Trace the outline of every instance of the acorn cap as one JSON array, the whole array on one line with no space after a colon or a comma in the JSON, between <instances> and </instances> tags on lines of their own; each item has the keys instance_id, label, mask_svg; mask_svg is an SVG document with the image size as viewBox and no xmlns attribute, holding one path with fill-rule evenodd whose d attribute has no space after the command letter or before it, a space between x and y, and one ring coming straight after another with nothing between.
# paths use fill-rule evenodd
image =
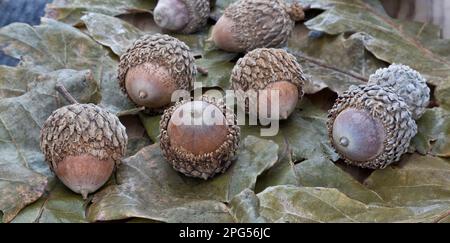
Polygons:
<instances>
[{"instance_id":1,"label":"acorn cap","mask_svg":"<svg viewBox=\"0 0 450 243\"><path fill-rule=\"evenodd\" d=\"M240 130L236 123L236 115L222 103L206 97L202 97L200 101L182 101L167 109L163 115L160 124L160 144L163 155L173 168L187 176L207 179L212 177L216 174L225 172L235 158L239 147L240 135ZM188 121L200 121L200 123L177 123L183 114L189 114L187 119L194 119ZM204 112L211 112L212 110L214 114L212 120L206 121L201 119L209 119L203 117ZM220 121L222 123L214 123Z\"/></svg>"},{"instance_id":2,"label":"acorn cap","mask_svg":"<svg viewBox=\"0 0 450 243\"><path fill-rule=\"evenodd\" d=\"M41 130L40 142L40 146L51 169L65 185L75 192L82 194L85 200L88 194L98 190L110 177L112 173L126 152L127 144L127 136L125 128L116 116L101 108L93 104L77 104L69 105L56 110L52 114L45 122Z\"/></svg>"},{"instance_id":3,"label":"acorn cap","mask_svg":"<svg viewBox=\"0 0 450 243\"><path fill-rule=\"evenodd\" d=\"M294 85L298 91L298 99L302 98L304 94L303 87L306 81L300 65L294 56L282 49L266 48L259 48L248 53L242 58L238 60L232 71L231 78L231 84L234 90L240 90L245 92L251 90L262 90L275 83L284 82L288 82ZM248 110L248 104L246 104L246 110Z\"/></svg>"},{"instance_id":4,"label":"acorn cap","mask_svg":"<svg viewBox=\"0 0 450 243\"><path fill-rule=\"evenodd\" d=\"M369 77L369 83L387 86L393 89L398 95L402 97L409 107L414 119L420 119L429 103L430 97L430 90L426 83L426 79L418 72L405 65L399 64L393 64L386 68L379 69Z\"/></svg>"},{"instance_id":5,"label":"acorn cap","mask_svg":"<svg viewBox=\"0 0 450 243\"><path fill-rule=\"evenodd\" d=\"M188 24L179 32L186 34L194 33L198 31L202 28L206 26L210 15L210 5L209 0L180 0L185 3L189 14L189 20Z\"/></svg>"},{"instance_id":6,"label":"acorn cap","mask_svg":"<svg viewBox=\"0 0 450 243\"><path fill-rule=\"evenodd\" d=\"M175 83L178 89L183 89L188 90L192 89L195 78L197 72L195 64L195 60L188 46L183 42L175 38L168 35L158 34L144 35L140 38L121 56L119 65L118 78L120 85L123 91L128 94L129 98L132 99L126 91L126 87L125 83L128 71L133 68L145 63L150 63L149 67L159 66L164 67Z\"/></svg>"},{"instance_id":7,"label":"acorn cap","mask_svg":"<svg viewBox=\"0 0 450 243\"><path fill-rule=\"evenodd\" d=\"M295 22L304 18L304 13L302 7L297 3L290 5L285 4L283 0L240 0L230 5L224 12L223 16L231 21L231 30L238 49L248 52L257 48L270 47L280 47L286 44L289 37L295 25Z\"/></svg>"},{"instance_id":8,"label":"acorn cap","mask_svg":"<svg viewBox=\"0 0 450 243\"><path fill-rule=\"evenodd\" d=\"M41 130L40 146L45 155L46 160L49 164L52 170L58 166L58 163L68 156L90 155L95 157L100 160L106 160L111 159L118 164L125 153L128 139L125 128L116 116L109 112L93 104L72 104L55 110L49 118L45 122Z\"/></svg>"},{"instance_id":9,"label":"acorn cap","mask_svg":"<svg viewBox=\"0 0 450 243\"><path fill-rule=\"evenodd\" d=\"M402 155L407 152L411 139L417 134L417 126L404 100L400 97L390 88L372 84L367 85L352 86L337 99L333 107L329 112L327 125L330 141L332 145L343 159L349 164L365 168L378 169L384 168L390 164L399 160Z\"/></svg>"},{"instance_id":10,"label":"acorn cap","mask_svg":"<svg viewBox=\"0 0 450 243\"><path fill-rule=\"evenodd\" d=\"M241 90L246 91L251 89L256 90L261 90L267 87L268 84L276 82L287 81L292 83L297 86L299 93L299 97L303 96L303 86L306 80L300 65L294 56L282 49L268 48L259 48L247 53L244 57L239 59L232 71L231 78L232 87L236 90L240 89Z\"/></svg>"}]
</instances>

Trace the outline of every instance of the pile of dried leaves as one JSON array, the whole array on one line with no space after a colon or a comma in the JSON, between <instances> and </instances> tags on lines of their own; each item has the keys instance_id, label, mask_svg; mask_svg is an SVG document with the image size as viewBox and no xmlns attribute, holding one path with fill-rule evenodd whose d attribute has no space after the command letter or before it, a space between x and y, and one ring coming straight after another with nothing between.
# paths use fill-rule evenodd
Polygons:
<instances>
[{"instance_id":1,"label":"pile of dried leaves","mask_svg":"<svg viewBox=\"0 0 450 243\"><path fill-rule=\"evenodd\" d=\"M0 66L0 213L2 222L75 222L121 220L127 221L194 222L450 222L450 40L440 39L440 29L432 25L396 20L387 16L379 2L374 0L299 0L303 5L312 5L304 23L298 23L286 49L297 56L310 80L305 98L289 120L282 123L280 133L274 137L259 137L259 127L242 126L243 140L239 158L226 173L208 181L187 178L174 171L162 158L157 141L159 118L145 115L122 117L131 137L128 158L124 159L114 178L87 203L63 186L50 171L39 148L40 127L52 111L66 104L54 88L56 82L61 81L80 102L95 102L116 113L133 107L120 91L116 77L118 58L128 45L144 33L161 32L153 23L149 10L155 7L155 0L57 0L47 7L47 16L38 27L16 23L0 29L0 45L5 53L21 60L17 67ZM413 141L410 154L404 155L402 161L383 170L371 171L348 167L341 162L328 143L325 124L327 112L336 96L353 84L364 83L375 70L391 63L403 63L421 72L428 80L433 92L433 104L418 122L420 132ZM197 57L197 64L210 70L209 75L197 77L207 87L229 89L229 73L239 56L214 49L207 41L209 33L205 31L194 35L174 35L189 45ZM217 0L211 17L216 20L232 0Z\"/></svg>"}]
</instances>

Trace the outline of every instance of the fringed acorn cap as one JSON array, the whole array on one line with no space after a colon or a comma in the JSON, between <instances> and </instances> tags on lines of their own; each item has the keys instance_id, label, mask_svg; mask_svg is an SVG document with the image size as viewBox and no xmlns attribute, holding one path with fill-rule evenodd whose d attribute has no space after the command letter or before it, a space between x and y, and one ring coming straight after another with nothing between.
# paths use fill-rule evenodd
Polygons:
<instances>
[{"instance_id":1,"label":"fringed acorn cap","mask_svg":"<svg viewBox=\"0 0 450 243\"><path fill-rule=\"evenodd\" d=\"M259 48L247 53L244 57L239 59L232 71L231 78L231 84L234 89L246 91L250 89L259 90L266 88L268 84L276 82L285 81L293 83L298 88L300 98L304 95L303 88L306 80L301 67L294 56L282 49L266 48Z\"/></svg>"},{"instance_id":2,"label":"fringed acorn cap","mask_svg":"<svg viewBox=\"0 0 450 243\"><path fill-rule=\"evenodd\" d=\"M101 108L93 104L73 104L58 109L47 119L42 127L40 145L51 168L55 168L61 160L68 156L76 156L84 154L89 154L101 160L113 159L117 164L125 154L127 143L127 136L125 128L116 116Z\"/></svg>"},{"instance_id":3,"label":"fringed acorn cap","mask_svg":"<svg viewBox=\"0 0 450 243\"><path fill-rule=\"evenodd\" d=\"M246 92L250 90L258 91L266 89L267 91L272 90L278 90L280 95L279 99L280 105L279 109L280 113L280 119L287 119L295 108L298 101L303 97L304 93L303 88L306 80L301 67L294 56L282 49L275 49L259 48L247 53L243 58L239 59L232 71L231 78L231 82L232 88L236 91L241 91ZM248 110L248 101L245 106L247 112Z\"/></svg>"},{"instance_id":4,"label":"fringed acorn cap","mask_svg":"<svg viewBox=\"0 0 450 243\"><path fill-rule=\"evenodd\" d=\"M87 199L88 194L94 192L106 183L123 156L125 155L127 146L127 135L124 127L116 116L97 106L92 104L77 104L79 103L63 107L53 112L51 116L45 121L41 131L40 146L51 169L65 185L75 192L82 194L84 199Z\"/></svg>"},{"instance_id":5,"label":"fringed acorn cap","mask_svg":"<svg viewBox=\"0 0 450 243\"><path fill-rule=\"evenodd\" d=\"M189 21L187 25L181 30L181 33L190 34L190 33L194 33L198 31L202 28L206 26L208 20L210 15L210 5L209 0L181 0L184 1L187 7L189 15Z\"/></svg>"},{"instance_id":6,"label":"fringed acorn cap","mask_svg":"<svg viewBox=\"0 0 450 243\"><path fill-rule=\"evenodd\" d=\"M160 34L154 34L150 35L146 35L140 38L121 56L119 65L118 78L123 91L127 93L131 100L136 101L137 97L142 98L149 98L140 94L142 92L149 94L157 95L160 93L166 93L168 97L162 97L170 100L170 94L176 89L180 89L191 90L195 81L197 71L195 64L195 60L188 46L181 41L171 36ZM126 81L129 70L133 70L133 74L129 81L132 88L134 85L142 87L150 90L139 91L138 94L130 93L138 90L127 90ZM155 88L163 89L161 92L154 92ZM163 98L153 96L154 100L158 100ZM163 90L168 86L171 90ZM149 107L152 108L163 108L161 107ZM133 84L135 80L138 84Z\"/></svg>"},{"instance_id":7,"label":"fringed acorn cap","mask_svg":"<svg viewBox=\"0 0 450 243\"><path fill-rule=\"evenodd\" d=\"M222 17L231 21L231 29L233 41L236 47L232 48L237 51L244 51L248 52L257 48L270 47L280 47L286 44L289 37L295 25L295 21L298 21L304 18L303 8L297 3L290 5L285 4L284 0L240 0L230 5L225 11ZM218 42L220 47L220 37L216 37L216 45ZM217 25L221 25L220 19Z\"/></svg>"},{"instance_id":8,"label":"fringed acorn cap","mask_svg":"<svg viewBox=\"0 0 450 243\"><path fill-rule=\"evenodd\" d=\"M367 85L353 86L339 97L333 107L329 112L327 125L330 141L332 145L343 159L349 164L365 168L378 169L382 169L394 162L398 161L403 154L407 152L411 139L417 134L417 127L408 108L408 105L390 88L372 84Z\"/></svg>"},{"instance_id":9,"label":"fringed acorn cap","mask_svg":"<svg viewBox=\"0 0 450 243\"><path fill-rule=\"evenodd\" d=\"M420 119L429 103L430 97L430 90L426 83L426 79L418 72L405 65L399 64L393 64L388 67L377 70L375 74L371 75L369 79L369 83L387 86L393 89L398 95L402 97L409 107L414 119Z\"/></svg>"},{"instance_id":10,"label":"fringed acorn cap","mask_svg":"<svg viewBox=\"0 0 450 243\"><path fill-rule=\"evenodd\" d=\"M159 0L153 14L155 22L163 29L178 33L189 34L196 32L206 26L210 13L210 5L209 0Z\"/></svg>"},{"instance_id":11,"label":"fringed acorn cap","mask_svg":"<svg viewBox=\"0 0 450 243\"><path fill-rule=\"evenodd\" d=\"M239 147L240 135L240 130L236 123L236 118L233 112L222 103L203 96L201 100L179 102L164 112L160 124L160 144L163 155L172 166L176 170L188 176L206 179L213 177L215 174L225 172L235 158ZM185 120L189 123L180 123L182 115ZM204 116L204 114L210 114L214 113L213 117Z\"/></svg>"}]
</instances>

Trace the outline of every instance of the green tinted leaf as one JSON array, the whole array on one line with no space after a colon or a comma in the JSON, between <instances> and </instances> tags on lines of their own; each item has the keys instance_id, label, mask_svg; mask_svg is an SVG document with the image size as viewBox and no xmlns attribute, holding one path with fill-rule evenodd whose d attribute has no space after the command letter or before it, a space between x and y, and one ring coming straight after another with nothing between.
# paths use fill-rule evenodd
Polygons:
<instances>
[{"instance_id":1,"label":"green tinted leaf","mask_svg":"<svg viewBox=\"0 0 450 243\"><path fill-rule=\"evenodd\" d=\"M243 142L239 157L225 173L207 181L198 179L188 178L176 172L165 160L161 155L158 144L147 147L134 156L124 160L117 174L118 185L109 187L97 194L93 204L89 210L89 219L93 221L119 219L130 217L144 218L167 222L227 222L232 220L223 202L228 202L236 195L247 188L254 188L257 176L270 167L277 161L276 151L279 147L271 142L253 137L248 137Z\"/></svg>"},{"instance_id":2,"label":"green tinted leaf","mask_svg":"<svg viewBox=\"0 0 450 243\"><path fill-rule=\"evenodd\" d=\"M438 208L446 208L447 210L450 205L450 163L440 158L428 156L422 156L416 154L408 156L404 156L401 163L397 166L392 166L385 169L375 171L365 182L366 186L379 194L384 200L392 205L399 206L421 207Z\"/></svg>"},{"instance_id":3,"label":"green tinted leaf","mask_svg":"<svg viewBox=\"0 0 450 243\"><path fill-rule=\"evenodd\" d=\"M90 13L80 18L86 26L90 36L103 45L111 48L116 55L121 56L131 44L143 34L140 30L128 23L117 18L108 16L102 14L94 13Z\"/></svg>"},{"instance_id":4,"label":"green tinted leaf","mask_svg":"<svg viewBox=\"0 0 450 243\"><path fill-rule=\"evenodd\" d=\"M80 19L85 13L90 12L101 13L106 15L115 16L123 14L131 13L148 12L153 9L156 4L156 0L56 0L47 6L46 11L46 16L68 24L74 25L80 22Z\"/></svg>"},{"instance_id":5,"label":"green tinted leaf","mask_svg":"<svg viewBox=\"0 0 450 243\"><path fill-rule=\"evenodd\" d=\"M102 100L100 104L107 108L114 113L121 110L125 110L133 106L120 89L117 79L117 61L111 58L108 51L88 36L79 30L66 24L47 19L43 19L43 24L39 26L34 27L24 24L16 23L5 27L0 30L0 40L3 44L5 53L22 60L21 65L42 72L47 72L62 69L84 70L88 69L92 71L94 79L100 83Z\"/></svg>"},{"instance_id":6,"label":"green tinted leaf","mask_svg":"<svg viewBox=\"0 0 450 243\"><path fill-rule=\"evenodd\" d=\"M0 99L5 98L14 97L22 95L28 91L28 83L35 82L38 77L38 73L33 72L29 70L22 68L9 67L5 66L0 66Z\"/></svg>"},{"instance_id":7,"label":"green tinted leaf","mask_svg":"<svg viewBox=\"0 0 450 243\"><path fill-rule=\"evenodd\" d=\"M153 142L159 142L160 124L161 117L160 115L152 116L151 116L141 113L139 116L144 127L145 127L147 134Z\"/></svg>"},{"instance_id":8,"label":"green tinted leaf","mask_svg":"<svg viewBox=\"0 0 450 243\"><path fill-rule=\"evenodd\" d=\"M37 201L22 211L20 213L12 222L15 223L79 223L86 222L85 215L86 202L82 198L81 196L72 192L60 182L56 182L48 194L46 194Z\"/></svg>"},{"instance_id":9,"label":"green tinted leaf","mask_svg":"<svg viewBox=\"0 0 450 243\"><path fill-rule=\"evenodd\" d=\"M326 11L305 23L308 28L317 31L321 31L332 35L336 35L344 33L354 33L353 37L363 42L366 49L373 53L379 59L391 63L401 63L410 66L425 75L428 79L430 83L437 85L445 81L450 74L450 62L448 58L450 52L441 48L443 41L434 41L430 40L424 41L425 37L421 33L420 28L413 28L403 25L404 21L398 21L391 18L385 13L381 5L378 1L351 0L347 1L342 1L324 0L318 1L302 0L301 3L310 4L315 8L325 9ZM438 48L440 52L433 52ZM420 31L413 34L412 31ZM431 39L436 39L434 35Z\"/></svg>"},{"instance_id":10,"label":"green tinted leaf","mask_svg":"<svg viewBox=\"0 0 450 243\"><path fill-rule=\"evenodd\" d=\"M235 64L233 60L237 58L237 54L222 52L224 51L215 50L206 52L201 58L196 61L197 65L208 70L208 75L205 76L203 75L198 76L197 81L202 83L203 87L219 87L225 90L231 89L230 86L230 78L231 72Z\"/></svg>"},{"instance_id":11,"label":"green tinted leaf","mask_svg":"<svg viewBox=\"0 0 450 243\"><path fill-rule=\"evenodd\" d=\"M429 154L437 156L446 157L450 157L450 112L441 108L435 108L431 109L428 109L424 115L417 121L419 130L417 136L413 139L412 143L415 147L418 152L422 154Z\"/></svg>"},{"instance_id":12,"label":"green tinted leaf","mask_svg":"<svg viewBox=\"0 0 450 243\"><path fill-rule=\"evenodd\" d=\"M439 106L449 111L450 111L450 80L448 80L448 81L441 85L436 88L435 95Z\"/></svg>"},{"instance_id":13,"label":"green tinted leaf","mask_svg":"<svg viewBox=\"0 0 450 243\"><path fill-rule=\"evenodd\" d=\"M326 157L331 159L334 161L338 159L337 155L331 147L328 141L328 137L326 125L327 117L327 112L319 107L320 103L314 105L309 99L305 97L299 105L297 110L292 114L288 120L281 121L279 125L280 130L278 134L272 137L262 137L262 138L271 140L277 143L280 149L280 155L283 156L290 155L293 161L301 161L305 159L320 158ZM260 126L242 126L241 128L243 135L249 135L260 136L262 127Z\"/></svg>"},{"instance_id":14,"label":"green tinted leaf","mask_svg":"<svg viewBox=\"0 0 450 243\"><path fill-rule=\"evenodd\" d=\"M253 191L249 189L246 189L234 197L230 203L230 212L234 218L235 222L244 223L266 223L267 221L266 219L260 216L260 211L259 200Z\"/></svg>"},{"instance_id":15,"label":"green tinted leaf","mask_svg":"<svg viewBox=\"0 0 450 243\"><path fill-rule=\"evenodd\" d=\"M314 187L335 188L349 197L364 203L380 204L384 203L383 199L375 192L368 189L357 181L350 175L343 171L328 159L320 158L306 160L294 165L288 161L283 161L283 166L279 166L280 170L272 170L266 175L259 180L259 190L263 190L268 187L279 185L293 185L307 187Z\"/></svg>"},{"instance_id":16,"label":"green tinted leaf","mask_svg":"<svg viewBox=\"0 0 450 243\"><path fill-rule=\"evenodd\" d=\"M380 196L376 192L369 190L345 172L343 171L328 159L314 159L310 160L304 161L296 165L294 169L296 173L296 176L299 186L314 187L318 187L335 188L349 197L364 203L380 204L384 202Z\"/></svg>"},{"instance_id":17,"label":"green tinted leaf","mask_svg":"<svg viewBox=\"0 0 450 243\"><path fill-rule=\"evenodd\" d=\"M259 193L269 187L280 185L299 185L297 176L294 167L296 166L289 156L286 156L279 160L277 164L259 178L257 182L255 192Z\"/></svg>"},{"instance_id":18,"label":"green tinted leaf","mask_svg":"<svg viewBox=\"0 0 450 243\"><path fill-rule=\"evenodd\" d=\"M159 145L152 145L142 150L134 156L124 160L117 174L118 185L111 186L96 194L93 203L88 212L88 218L92 221L99 221L123 219L131 217L136 217L168 222L228 222L232 221L224 204L217 201L185 197L184 192L185 186L178 188L174 185L184 185L185 178L173 170L170 166L162 157L159 150Z\"/></svg>"},{"instance_id":19,"label":"green tinted leaf","mask_svg":"<svg viewBox=\"0 0 450 243\"><path fill-rule=\"evenodd\" d=\"M305 92L310 93L315 93L325 88L329 88L334 91L340 94L352 85L358 85L366 83L370 74L374 73L378 68L386 66L385 64L377 59L369 52L365 48L362 41L355 35L349 36L343 35L333 36L327 35L317 38L307 37L303 26L298 25L289 41L288 47L290 52L296 56L308 78L308 82L306 83Z\"/></svg>"},{"instance_id":20,"label":"green tinted leaf","mask_svg":"<svg viewBox=\"0 0 450 243\"><path fill-rule=\"evenodd\" d=\"M257 195L260 200L261 216L266 218L274 222L430 222L436 219L437 215L443 211L444 207L440 206L434 207L387 207L367 205L355 200L351 199L335 189L316 187L275 186L271 187Z\"/></svg>"}]
</instances>

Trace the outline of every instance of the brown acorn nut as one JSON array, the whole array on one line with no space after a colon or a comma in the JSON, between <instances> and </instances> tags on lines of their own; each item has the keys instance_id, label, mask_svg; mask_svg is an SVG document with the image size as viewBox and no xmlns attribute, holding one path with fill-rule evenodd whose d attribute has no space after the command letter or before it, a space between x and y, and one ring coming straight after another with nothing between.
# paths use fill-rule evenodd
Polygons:
<instances>
[{"instance_id":1,"label":"brown acorn nut","mask_svg":"<svg viewBox=\"0 0 450 243\"><path fill-rule=\"evenodd\" d=\"M329 137L331 143L341 157L349 164L364 168L381 169L399 160L403 154L407 152L411 140L417 132L417 126L410 111L406 102L389 87L372 84L367 85L353 86L339 97L333 107L329 112L327 125Z\"/></svg>"},{"instance_id":2,"label":"brown acorn nut","mask_svg":"<svg viewBox=\"0 0 450 243\"><path fill-rule=\"evenodd\" d=\"M283 120L288 118L295 109L298 102L303 96L303 87L306 80L303 73L300 65L294 56L281 49L275 49L259 48L247 53L243 58L239 59L232 71L231 78L231 85L236 92L237 96L249 94L249 91L254 91L260 95L264 95L259 101L259 107L264 106L268 109L268 116L272 120ZM271 115L271 90L278 90L279 94L279 116ZM246 111L249 112L249 103L246 103ZM258 115L262 111L258 108Z\"/></svg>"},{"instance_id":3,"label":"brown acorn nut","mask_svg":"<svg viewBox=\"0 0 450 243\"><path fill-rule=\"evenodd\" d=\"M240 130L236 123L236 118L233 112L225 107L223 103L204 97L200 100L179 102L164 112L160 124L160 144L163 155L173 168L187 176L207 179L212 177L216 174L225 172L235 158L239 146L240 136Z\"/></svg>"},{"instance_id":4,"label":"brown acorn nut","mask_svg":"<svg viewBox=\"0 0 450 243\"><path fill-rule=\"evenodd\" d=\"M222 49L229 52L247 52L257 48L270 47L280 47L286 44L287 40L291 34L296 21L304 20L304 12L302 6L297 3L289 5L282 0L240 0L230 5L225 11L223 15L217 22L212 31L212 39L217 46Z\"/></svg>"},{"instance_id":5,"label":"brown acorn nut","mask_svg":"<svg viewBox=\"0 0 450 243\"><path fill-rule=\"evenodd\" d=\"M166 30L177 33L190 34L198 31L206 26L210 13L210 5L209 0L159 0L157 5L153 12L154 18L157 25Z\"/></svg>"},{"instance_id":6,"label":"brown acorn nut","mask_svg":"<svg viewBox=\"0 0 450 243\"><path fill-rule=\"evenodd\" d=\"M126 151L127 141L127 135L124 127L116 116L101 108L93 104L72 104L55 110L52 114L45 122L41 130L40 144L41 148L50 167L62 182L74 192L82 194L83 198L86 199L88 194L94 192L104 185L113 173L114 169Z\"/></svg>"},{"instance_id":7,"label":"brown acorn nut","mask_svg":"<svg viewBox=\"0 0 450 243\"><path fill-rule=\"evenodd\" d=\"M171 36L159 34L146 35L137 40L120 58L118 79L123 91L126 92L131 100L140 106L145 106L149 111L160 112L166 107L170 105L173 91L181 89L191 90L194 82L197 71L194 58L186 44Z\"/></svg>"}]
</instances>

